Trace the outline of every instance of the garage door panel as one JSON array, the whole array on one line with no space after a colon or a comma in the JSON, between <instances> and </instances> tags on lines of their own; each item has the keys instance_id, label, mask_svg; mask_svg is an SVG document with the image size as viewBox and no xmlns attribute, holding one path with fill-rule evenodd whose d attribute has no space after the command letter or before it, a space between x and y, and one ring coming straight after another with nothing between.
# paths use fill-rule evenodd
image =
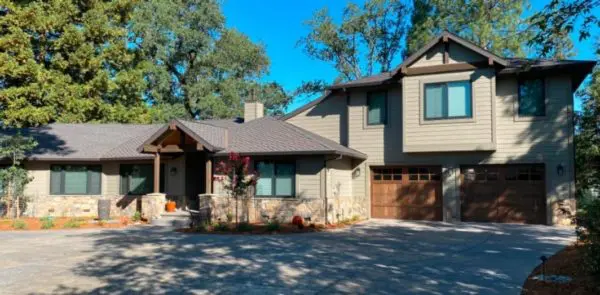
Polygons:
<instances>
[{"instance_id":1,"label":"garage door panel","mask_svg":"<svg viewBox=\"0 0 600 295\"><path fill-rule=\"evenodd\" d=\"M439 177L441 171L441 167L382 167L372 169L371 189L372 195L372 217L377 218L386 218L416 220L442 220L442 205L441 184Z\"/></svg>"},{"instance_id":2,"label":"garage door panel","mask_svg":"<svg viewBox=\"0 0 600 295\"><path fill-rule=\"evenodd\" d=\"M461 215L463 221L526 223L545 223L545 184L543 180L544 170L543 165L486 165L461 167Z\"/></svg>"}]
</instances>

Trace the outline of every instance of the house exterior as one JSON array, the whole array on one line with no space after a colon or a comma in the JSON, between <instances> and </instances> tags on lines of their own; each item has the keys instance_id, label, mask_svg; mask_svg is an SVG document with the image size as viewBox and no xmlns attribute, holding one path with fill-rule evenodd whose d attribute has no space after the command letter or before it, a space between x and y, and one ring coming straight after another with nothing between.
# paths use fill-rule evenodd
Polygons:
<instances>
[{"instance_id":1,"label":"house exterior","mask_svg":"<svg viewBox=\"0 0 600 295\"><path fill-rule=\"evenodd\" d=\"M158 218L165 198L176 200L179 206L210 208L216 219L233 212L233 201L223 193L213 167L231 151L250 156L260 178L253 197L243 205L242 213L250 222L268 219L291 220L292 215L299 215L317 222L334 222L351 217L426 220L533 223L554 225L567 223L575 208L573 124L573 93L596 64L592 61L558 61L502 58L450 33L443 33L407 59L393 71L331 86L322 97L281 118L264 117L262 103L246 102L244 120L175 121L163 125L57 124L25 130L41 143L24 164L33 178L25 192L30 198L25 214L36 216L73 216L96 215L98 198L111 199L112 215L128 215L139 210Z\"/></svg>"}]
</instances>

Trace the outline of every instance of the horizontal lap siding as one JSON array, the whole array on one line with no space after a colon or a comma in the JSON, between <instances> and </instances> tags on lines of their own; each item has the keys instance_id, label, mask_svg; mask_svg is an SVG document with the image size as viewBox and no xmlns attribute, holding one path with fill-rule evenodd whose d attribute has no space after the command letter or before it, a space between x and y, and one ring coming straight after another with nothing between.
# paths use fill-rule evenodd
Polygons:
<instances>
[{"instance_id":1,"label":"horizontal lap siding","mask_svg":"<svg viewBox=\"0 0 600 295\"><path fill-rule=\"evenodd\" d=\"M301 157L296 160L296 196L302 198L321 198L321 174L324 163L324 157Z\"/></svg>"},{"instance_id":2,"label":"horizontal lap siding","mask_svg":"<svg viewBox=\"0 0 600 295\"><path fill-rule=\"evenodd\" d=\"M405 100L404 121L406 146L419 145L464 144L488 144L493 142L492 133L492 89L493 73L489 70L483 69L471 72L467 75L475 79L472 82L472 95L474 102L474 106L473 113L475 117L474 122L445 122L440 120L435 122L435 124L422 124L420 120L424 113L422 109L423 99L422 88L424 83L428 83L428 79L438 79L443 80L458 77L457 74L446 74L405 77L403 81Z\"/></svg>"},{"instance_id":3,"label":"horizontal lap siding","mask_svg":"<svg viewBox=\"0 0 600 295\"><path fill-rule=\"evenodd\" d=\"M341 94L339 95L333 95L314 106L287 120L286 122L293 124L299 127L340 143L342 140L341 129L346 120L344 116L346 112L346 99L345 95Z\"/></svg>"},{"instance_id":4,"label":"horizontal lap siding","mask_svg":"<svg viewBox=\"0 0 600 295\"><path fill-rule=\"evenodd\" d=\"M343 159L328 161L327 164L328 168L327 191L327 196L331 196L335 197L339 196L346 197L353 195L352 176L352 160L349 158L341 158Z\"/></svg>"}]
</instances>

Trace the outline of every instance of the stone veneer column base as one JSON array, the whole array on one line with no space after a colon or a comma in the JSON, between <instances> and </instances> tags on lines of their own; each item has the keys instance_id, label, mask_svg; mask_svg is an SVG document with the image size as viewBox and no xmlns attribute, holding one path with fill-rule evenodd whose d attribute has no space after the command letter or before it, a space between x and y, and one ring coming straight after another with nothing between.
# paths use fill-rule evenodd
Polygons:
<instances>
[{"instance_id":1,"label":"stone veneer column base","mask_svg":"<svg viewBox=\"0 0 600 295\"><path fill-rule=\"evenodd\" d=\"M160 193L153 193L142 196L141 209L142 217L150 221L161 218L161 215L165 212L166 198L166 194Z\"/></svg>"}]
</instances>

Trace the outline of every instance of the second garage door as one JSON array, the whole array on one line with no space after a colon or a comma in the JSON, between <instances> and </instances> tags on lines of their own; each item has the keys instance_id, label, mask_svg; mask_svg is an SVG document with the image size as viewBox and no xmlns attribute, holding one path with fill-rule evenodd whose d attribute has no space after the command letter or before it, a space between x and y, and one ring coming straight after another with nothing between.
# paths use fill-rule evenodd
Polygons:
<instances>
[{"instance_id":1,"label":"second garage door","mask_svg":"<svg viewBox=\"0 0 600 295\"><path fill-rule=\"evenodd\" d=\"M546 224L545 178L544 165L480 165L478 166L461 166L461 173L462 182L461 191L461 219L465 221Z\"/></svg>"},{"instance_id":2,"label":"second garage door","mask_svg":"<svg viewBox=\"0 0 600 295\"><path fill-rule=\"evenodd\" d=\"M376 167L372 169L371 186L371 193L372 199L371 211L372 218L404 219L415 220L442 220L442 188L440 179L441 171L441 167Z\"/></svg>"}]
</instances>

